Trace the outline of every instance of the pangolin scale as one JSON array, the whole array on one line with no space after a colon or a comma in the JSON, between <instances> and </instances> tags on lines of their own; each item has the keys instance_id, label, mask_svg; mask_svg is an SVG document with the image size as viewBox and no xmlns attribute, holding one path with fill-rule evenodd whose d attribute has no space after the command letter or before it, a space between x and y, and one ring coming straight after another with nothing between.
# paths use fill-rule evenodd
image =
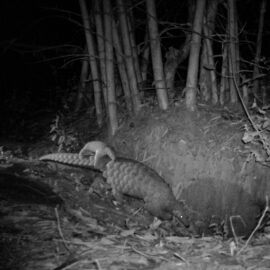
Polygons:
<instances>
[{"instance_id":1,"label":"pangolin scale","mask_svg":"<svg viewBox=\"0 0 270 270\"><path fill-rule=\"evenodd\" d=\"M144 200L146 209L153 215L162 219L171 219L172 216L176 216L185 226L189 226L188 218L186 217L184 207L182 203L176 200L169 186L162 177L158 175L155 171L144 164L134 160L118 157L113 161L104 157L95 168L103 172L103 176L107 178L107 182L111 185L113 194L117 198L123 194ZM66 153L53 153L41 157L40 160L47 161L52 161L64 164L94 169L94 157L90 156L87 158L81 158L78 154Z\"/></svg>"}]
</instances>

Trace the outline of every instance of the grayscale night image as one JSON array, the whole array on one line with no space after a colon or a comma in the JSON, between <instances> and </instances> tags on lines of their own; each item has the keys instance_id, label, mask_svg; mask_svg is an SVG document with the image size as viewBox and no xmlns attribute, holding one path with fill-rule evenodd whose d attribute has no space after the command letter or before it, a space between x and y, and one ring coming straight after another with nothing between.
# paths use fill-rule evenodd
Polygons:
<instances>
[{"instance_id":1,"label":"grayscale night image","mask_svg":"<svg viewBox=\"0 0 270 270\"><path fill-rule=\"evenodd\" d=\"M270 214L269 210L270 178L270 8L267 0L125 0L0 0L0 7L0 204L0 269L12 270L155 269L179 270L270 269Z\"/></svg>"}]
</instances>

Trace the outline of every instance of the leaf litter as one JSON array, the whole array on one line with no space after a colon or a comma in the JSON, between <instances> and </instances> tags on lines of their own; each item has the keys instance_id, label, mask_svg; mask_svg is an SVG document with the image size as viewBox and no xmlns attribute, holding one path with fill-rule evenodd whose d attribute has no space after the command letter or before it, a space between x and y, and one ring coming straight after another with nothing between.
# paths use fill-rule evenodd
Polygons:
<instances>
[{"instance_id":1,"label":"leaf litter","mask_svg":"<svg viewBox=\"0 0 270 270\"><path fill-rule=\"evenodd\" d=\"M38 180L54 182L65 203L64 207L62 206L19 202L13 199L7 198L0 201L1 216L0 223L1 228L0 239L0 269L58 269L99 269L192 269L270 269L270 244L269 233L255 230L249 238L244 240L236 235L226 239L218 235L198 236L185 233L185 229L181 228L181 224L172 224L173 222L154 220L145 210L135 211L141 207L140 203L127 200L120 204L114 204L105 186L99 185L103 190L88 193L83 186L78 185L78 181L67 181L67 179L80 176L68 172L52 175L46 178L46 171L39 170L41 176ZM31 176L31 169L26 173Z\"/></svg>"}]
</instances>

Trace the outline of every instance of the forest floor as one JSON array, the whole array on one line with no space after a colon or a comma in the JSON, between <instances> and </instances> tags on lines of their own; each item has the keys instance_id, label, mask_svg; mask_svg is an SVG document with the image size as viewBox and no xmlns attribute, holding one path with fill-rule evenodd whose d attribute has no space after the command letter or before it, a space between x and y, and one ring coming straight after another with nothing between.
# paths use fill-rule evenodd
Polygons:
<instances>
[{"instance_id":1,"label":"forest floor","mask_svg":"<svg viewBox=\"0 0 270 270\"><path fill-rule=\"evenodd\" d=\"M259 221L260 228L254 234L250 233L243 238L234 233L227 235L224 226L221 230L220 222L211 221L210 224L195 219L199 216L194 215L195 223L203 223L203 229L207 224L212 227L195 235L190 232L175 220L169 221L162 221L155 219L142 208L142 202L128 197L121 204L112 197L110 186L106 183L99 172L57 164L40 162L37 157L50 152L55 152L57 148L49 142L39 141L33 145L1 141L0 166L0 269L144 269L259 269L270 269L270 231L266 221L269 214L264 213L264 221ZM191 116L182 110L177 110L166 113L161 113L154 109L137 118L124 123L116 137L111 142L117 153L144 162L155 169L165 177L171 185L177 198L182 196L170 170L163 169L163 159L156 159L157 156L168 157L164 152L164 146L179 148L179 143L188 142L188 151L182 151L180 160L190 160L190 151L199 151L206 156L203 146L208 143L212 146L210 154L216 153L216 145L222 146L227 137L231 138L230 143L234 144L236 149L243 132L241 128L246 121L244 116L231 111L201 107L196 115ZM177 157L164 166L169 168L176 161ZM189 174L183 168L183 173L186 179ZM204 168L201 162L198 167ZM156 158L151 158L150 152ZM216 132L209 132L210 128ZM202 198L197 194L200 202ZM158 141L159 147L155 148ZM148 145L149 140L153 142Z\"/></svg>"}]
</instances>

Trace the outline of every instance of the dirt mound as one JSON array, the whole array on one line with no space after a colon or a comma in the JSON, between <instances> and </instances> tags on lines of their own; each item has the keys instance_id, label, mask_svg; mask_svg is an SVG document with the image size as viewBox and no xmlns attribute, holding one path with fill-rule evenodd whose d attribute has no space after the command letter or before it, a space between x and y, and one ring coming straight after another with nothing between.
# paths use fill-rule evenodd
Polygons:
<instances>
[{"instance_id":1,"label":"dirt mound","mask_svg":"<svg viewBox=\"0 0 270 270\"><path fill-rule=\"evenodd\" d=\"M114 148L119 155L136 159L147 164L158 172L171 186L177 198L185 201L190 210L190 216L206 230L212 223L229 224L231 216L235 231L240 234L247 234L255 225L257 216L264 206L264 200L270 189L267 179L270 170L249 158L250 148L241 141L244 125L247 121L243 115L229 114L229 110L211 109L201 105L197 113L191 113L179 108L175 108L165 113L157 111L145 111L139 116L131 121L121 128L113 142Z\"/></svg>"}]
</instances>

